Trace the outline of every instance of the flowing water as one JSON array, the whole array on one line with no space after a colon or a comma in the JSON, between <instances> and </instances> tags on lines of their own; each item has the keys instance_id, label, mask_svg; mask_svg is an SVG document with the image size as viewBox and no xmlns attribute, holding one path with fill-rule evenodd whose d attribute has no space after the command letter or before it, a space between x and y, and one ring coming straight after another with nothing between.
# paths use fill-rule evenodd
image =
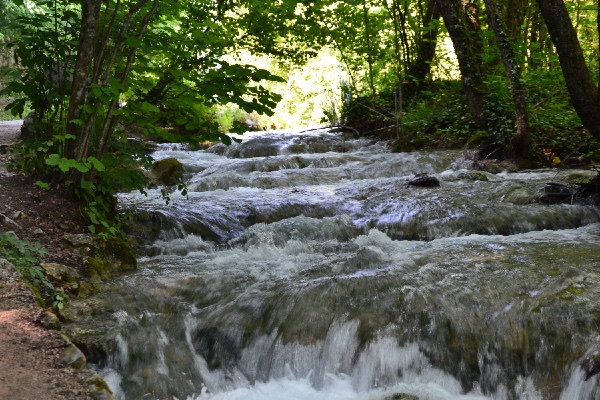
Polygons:
<instances>
[{"instance_id":1,"label":"flowing water","mask_svg":"<svg viewBox=\"0 0 600 400\"><path fill-rule=\"evenodd\" d=\"M146 196L124 193L119 201L124 208L135 206L146 222L144 234L148 243L140 258L139 271L112 281L110 293L97 296L95 310L109 328L110 351L99 367L119 399L373 399L397 398L440 399L600 399L597 375L586 381L579 363L600 348L600 211L591 205L547 204L539 201L545 183L593 176L595 172L548 170L493 174L470 170L472 155L467 151L391 154L385 145L368 140L350 140L325 130L301 133L270 132L250 135L230 148L218 145L202 152L175 146L163 147L153 155L158 159L176 156L185 166L188 196L172 193L167 206L156 189ZM439 178L441 187L419 188L406 183L420 172Z\"/></svg>"}]
</instances>

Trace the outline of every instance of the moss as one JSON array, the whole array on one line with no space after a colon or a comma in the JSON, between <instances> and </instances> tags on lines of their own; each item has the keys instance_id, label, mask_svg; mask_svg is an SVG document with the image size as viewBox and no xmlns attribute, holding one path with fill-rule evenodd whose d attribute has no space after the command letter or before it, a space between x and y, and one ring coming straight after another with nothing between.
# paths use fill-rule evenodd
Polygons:
<instances>
[{"instance_id":1,"label":"moss","mask_svg":"<svg viewBox=\"0 0 600 400\"><path fill-rule=\"evenodd\" d=\"M86 297L95 293L99 292L99 290L97 286L93 283L89 282L81 282L79 286L78 294L77 292L78 297Z\"/></svg>"},{"instance_id":2,"label":"moss","mask_svg":"<svg viewBox=\"0 0 600 400\"><path fill-rule=\"evenodd\" d=\"M183 166L177 159L173 158L168 158L162 160L156 161L152 166L152 172L157 183L168 186L177 184L183 180L183 175L184 171Z\"/></svg>"},{"instance_id":3,"label":"moss","mask_svg":"<svg viewBox=\"0 0 600 400\"><path fill-rule=\"evenodd\" d=\"M111 238L105 242L99 251L98 256L104 260L105 260L105 264L110 264L108 267L110 272L116 272L131 271L137 269L137 259L134 250L128 241L118 238Z\"/></svg>"},{"instance_id":4,"label":"moss","mask_svg":"<svg viewBox=\"0 0 600 400\"><path fill-rule=\"evenodd\" d=\"M87 277L93 280L104 280L110 277L109 267L104 262L97 258L93 257L89 257L85 260L85 264L87 269Z\"/></svg>"},{"instance_id":5,"label":"moss","mask_svg":"<svg viewBox=\"0 0 600 400\"><path fill-rule=\"evenodd\" d=\"M567 184L581 184L588 183L590 180L590 176L586 174L578 173L573 173L568 176L566 180Z\"/></svg>"}]
</instances>

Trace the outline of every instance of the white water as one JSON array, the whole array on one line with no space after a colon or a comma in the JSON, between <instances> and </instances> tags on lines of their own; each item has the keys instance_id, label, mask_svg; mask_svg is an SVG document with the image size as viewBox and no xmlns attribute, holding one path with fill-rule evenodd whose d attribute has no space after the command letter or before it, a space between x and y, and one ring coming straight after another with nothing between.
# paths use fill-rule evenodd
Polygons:
<instances>
[{"instance_id":1,"label":"white water","mask_svg":"<svg viewBox=\"0 0 600 400\"><path fill-rule=\"evenodd\" d=\"M135 194L122 195L121 203L155 214L163 227L147 247L139 272L115 281L105 306L93 305L113 323L115 345L103 373L118 398L241 399L381 399L402 393L422 399L567 400L599 400L596 376L585 383L578 363L597 345L596 311L600 306L600 212L593 206L539 204L540 193L546 182L565 182L572 171L545 171L493 174L469 171L470 152L390 154L384 145L363 140L345 140L324 130L301 134L262 133L250 135L242 145L205 151L188 151L180 147L163 148L155 158L178 157L186 168L190 191L187 198L173 192L170 206L165 206L157 189L146 198ZM440 188L416 188L405 185L416 173L427 173L441 180ZM579 175L594 176L594 171L576 171Z\"/></svg>"}]
</instances>

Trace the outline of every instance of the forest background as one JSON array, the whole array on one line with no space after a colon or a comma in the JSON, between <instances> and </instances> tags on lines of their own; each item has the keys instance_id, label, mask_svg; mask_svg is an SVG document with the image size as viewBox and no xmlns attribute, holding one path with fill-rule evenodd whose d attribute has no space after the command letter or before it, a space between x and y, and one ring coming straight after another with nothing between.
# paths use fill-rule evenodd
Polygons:
<instances>
[{"instance_id":1,"label":"forest background","mask_svg":"<svg viewBox=\"0 0 600 400\"><path fill-rule=\"evenodd\" d=\"M232 143L227 133L315 124L338 126L353 134L392 140L394 151L478 145L481 158L516 158L525 166L562 166L571 160L600 159L599 30L598 0L352 0L348 1L168 0L0 0L0 95L6 105L3 118L26 117L25 138L16 149L16 167L37 177L40 188L66 187L84 202L92 231L108 236L120 235L120 222L114 212L114 194L120 190L144 190L148 180L139 168L151 162L138 142L127 139L134 133L195 145L214 140Z\"/></svg>"}]
</instances>

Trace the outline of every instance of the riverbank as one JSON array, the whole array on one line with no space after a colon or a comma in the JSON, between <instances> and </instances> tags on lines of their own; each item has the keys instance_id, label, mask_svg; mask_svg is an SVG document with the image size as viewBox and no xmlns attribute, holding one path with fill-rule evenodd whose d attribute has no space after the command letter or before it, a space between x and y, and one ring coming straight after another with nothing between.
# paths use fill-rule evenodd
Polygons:
<instances>
[{"instance_id":1,"label":"riverbank","mask_svg":"<svg viewBox=\"0 0 600 400\"><path fill-rule=\"evenodd\" d=\"M13 400L43 398L62 400L99 399L108 399L112 398L98 374L85 367L85 357L60 331L58 318L39 306L31 289L21 278L16 267L0 258L0 355L0 398ZM59 245L63 234L79 232L77 209L62 194L52 191L43 191L35 186L32 180L20 174L8 172L6 166L10 159L9 150L18 137L21 121L1 121L0 126L0 215L0 232L12 231L20 239L32 243L39 242L48 252L43 261L77 267L80 257Z\"/></svg>"}]
</instances>

